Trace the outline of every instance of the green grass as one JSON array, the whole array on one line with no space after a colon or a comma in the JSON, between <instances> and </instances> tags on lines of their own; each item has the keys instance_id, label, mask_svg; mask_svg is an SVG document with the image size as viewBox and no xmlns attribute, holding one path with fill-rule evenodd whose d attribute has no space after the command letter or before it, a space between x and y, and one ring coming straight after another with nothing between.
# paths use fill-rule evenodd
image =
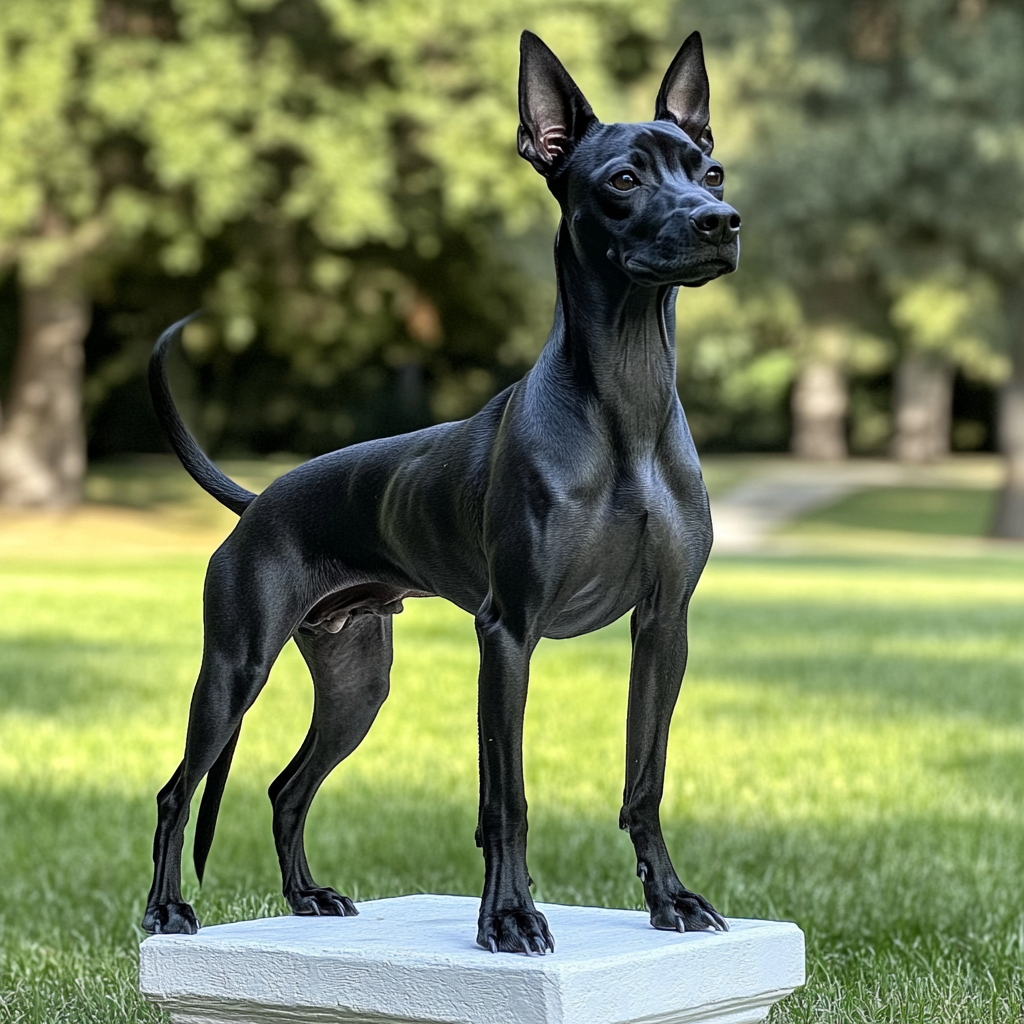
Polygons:
<instances>
[{"instance_id":1,"label":"green grass","mask_svg":"<svg viewBox=\"0 0 1024 1024\"><path fill-rule=\"evenodd\" d=\"M994 517L997 497L995 490L940 487L887 487L866 490L851 495L825 508L815 511L802 519L801 525L853 528L861 530L879 530L972 537L989 535Z\"/></svg>"},{"instance_id":2,"label":"green grass","mask_svg":"<svg viewBox=\"0 0 1024 1024\"><path fill-rule=\"evenodd\" d=\"M663 819L680 875L729 915L795 919L808 935L808 985L773 1011L773 1022L1020 1022L1024 1007L1024 556L1005 552L979 557L897 559L863 555L713 559L692 605L692 660L673 728ZM162 1020L134 991L138 929L149 879L155 792L177 764L201 642L200 603L204 557L185 548L135 552L103 534L93 545L7 544L0 559L0 1020L41 1024ZM423 890L478 894L483 868L473 841L476 808L475 641L470 618L439 601L419 601L397 619L393 692L364 745L328 780L314 806L306 834L317 877L361 899ZM541 900L639 908L641 895L628 838L615 828L621 792L629 626L623 621L587 638L542 644L534 660L526 737L527 784L531 810L531 868ZM243 729L203 890L188 868L185 888L204 923L283 912L265 788L301 743L312 695L300 657L288 648Z\"/></svg>"}]
</instances>

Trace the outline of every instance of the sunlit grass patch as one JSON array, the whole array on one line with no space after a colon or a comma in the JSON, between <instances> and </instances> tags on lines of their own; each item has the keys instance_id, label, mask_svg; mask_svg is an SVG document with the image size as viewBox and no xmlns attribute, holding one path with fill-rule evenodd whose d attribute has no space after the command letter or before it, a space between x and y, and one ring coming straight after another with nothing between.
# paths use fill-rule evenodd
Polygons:
<instances>
[{"instance_id":1,"label":"sunlit grass patch","mask_svg":"<svg viewBox=\"0 0 1024 1024\"><path fill-rule=\"evenodd\" d=\"M905 531L917 533L973 537L987 536L990 532L995 514L997 492L993 489L940 487L886 487L869 489L852 494L831 505L808 514L802 521L804 525L822 525L871 530Z\"/></svg>"}]
</instances>

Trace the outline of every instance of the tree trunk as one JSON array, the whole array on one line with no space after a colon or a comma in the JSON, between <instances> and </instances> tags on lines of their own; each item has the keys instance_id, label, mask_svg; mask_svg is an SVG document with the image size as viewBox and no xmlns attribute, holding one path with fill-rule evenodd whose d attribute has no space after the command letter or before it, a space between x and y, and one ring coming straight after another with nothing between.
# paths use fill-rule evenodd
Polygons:
<instances>
[{"instance_id":1,"label":"tree trunk","mask_svg":"<svg viewBox=\"0 0 1024 1024\"><path fill-rule=\"evenodd\" d=\"M0 440L0 505L65 507L80 501L86 461L82 408L84 341L90 322L91 306L73 268L67 268L46 285L23 285L20 294L20 338Z\"/></svg>"},{"instance_id":2,"label":"tree trunk","mask_svg":"<svg viewBox=\"0 0 1024 1024\"><path fill-rule=\"evenodd\" d=\"M798 457L819 460L832 460L843 459L847 457L846 420L848 408L848 395L845 376L841 367L834 361L811 359L799 372L794 389L791 403L793 422L791 445L793 451Z\"/></svg>"},{"instance_id":3,"label":"tree trunk","mask_svg":"<svg viewBox=\"0 0 1024 1024\"><path fill-rule=\"evenodd\" d=\"M903 358L897 372L894 391L895 417L895 433L892 444L892 457L902 462L919 463L934 461L949 455L952 419L953 367L942 355L910 350Z\"/></svg>"},{"instance_id":4,"label":"tree trunk","mask_svg":"<svg viewBox=\"0 0 1024 1024\"><path fill-rule=\"evenodd\" d=\"M1024 539L1024 353L1019 350L1015 352L1013 371L1009 380L1002 387L999 398L998 433L999 445L1007 460L1007 473L1004 485L999 497L993 529L993 536L1005 538Z\"/></svg>"}]
</instances>

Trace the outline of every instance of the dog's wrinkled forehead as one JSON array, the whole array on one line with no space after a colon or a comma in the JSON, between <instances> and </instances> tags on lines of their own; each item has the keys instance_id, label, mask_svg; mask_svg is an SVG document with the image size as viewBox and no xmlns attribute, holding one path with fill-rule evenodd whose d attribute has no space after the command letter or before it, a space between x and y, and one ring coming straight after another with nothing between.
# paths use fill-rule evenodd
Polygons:
<instances>
[{"instance_id":1,"label":"dog's wrinkled forehead","mask_svg":"<svg viewBox=\"0 0 1024 1024\"><path fill-rule=\"evenodd\" d=\"M681 174L689 178L697 177L707 161L705 154L694 141L672 122L657 121L633 124L620 123L595 124L566 162L563 173L567 178L582 174L598 177L628 168L650 176L677 176Z\"/></svg>"}]
</instances>

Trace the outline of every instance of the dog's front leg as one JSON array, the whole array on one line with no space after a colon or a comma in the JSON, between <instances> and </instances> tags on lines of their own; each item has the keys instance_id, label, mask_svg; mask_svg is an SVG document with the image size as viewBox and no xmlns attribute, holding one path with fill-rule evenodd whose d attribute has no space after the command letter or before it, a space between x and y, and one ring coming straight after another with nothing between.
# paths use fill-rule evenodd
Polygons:
<instances>
[{"instance_id":1,"label":"dog's front leg","mask_svg":"<svg viewBox=\"0 0 1024 1024\"><path fill-rule=\"evenodd\" d=\"M480 811L478 836L485 860L485 879L478 924L477 943L493 952L543 953L555 948L545 917L536 909L529 890L530 880L526 860L527 816L522 759L522 739L530 657L536 641L498 615L489 599L475 619L481 654L478 697L478 712L480 755Z\"/></svg>"},{"instance_id":2,"label":"dog's front leg","mask_svg":"<svg viewBox=\"0 0 1024 1024\"><path fill-rule=\"evenodd\" d=\"M629 832L637 857L637 868L654 928L673 930L727 929L726 923L705 898L684 888L677 875L664 842L660 818L670 721L681 686L687 658L686 612L690 593L678 601L666 600L661 590L636 606L631 621L633 648L628 702L625 791L619 826Z\"/></svg>"}]
</instances>

